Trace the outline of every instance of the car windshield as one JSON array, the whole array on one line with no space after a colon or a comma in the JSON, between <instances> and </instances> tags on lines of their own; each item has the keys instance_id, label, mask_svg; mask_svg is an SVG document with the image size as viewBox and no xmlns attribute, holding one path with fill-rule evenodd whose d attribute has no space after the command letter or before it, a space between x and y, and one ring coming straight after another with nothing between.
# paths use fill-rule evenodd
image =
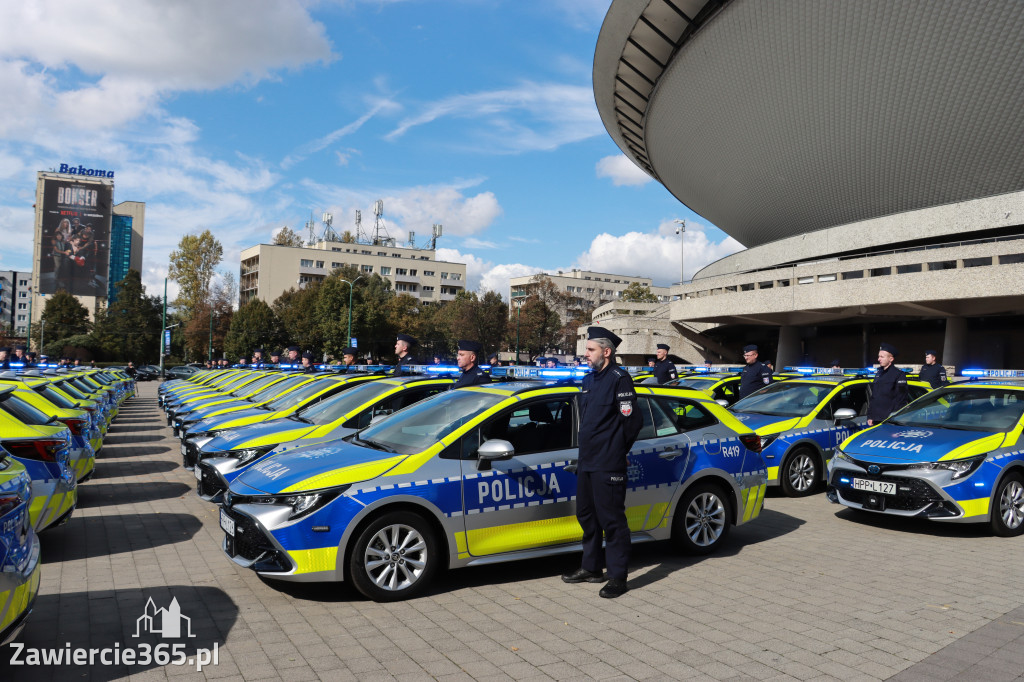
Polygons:
<instances>
[{"instance_id":1,"label":"car windshield","mask_svg":"<svg viewBox=\"0 0 1024 682\"><path fill-rule=\"evenodd\" d=\"M259 391L280 379L280 375L267 375L253 382L240 387L232 393L235 397L239 397L250 394L254 391Z\"/></svg>"},{"instance_id":2,"label":"car windshield","mask_svg":"<svg viewBox=\"0 0 1024 682\"><path fill-rule=\"evenodd\" d=\"M71 379L68 383L74 386L81 391L87 394L92 394L98 392L96 388L88 385L84 382L80 380L76 379Z\"/></svg>"},{"instance_id":3,"label":"car windshield","mask_svg":"<svg viewBox=\"0 0 1024 682\"><path fill-rule=\"evenodd\" d=\"M258 403L268 401L275 397L304 382L307 378L300 376L292 376L264 388L254 395L250 397L250 401Z\"/></svg>"},{"instance_id":4,"label":"car windshield","mask_svg":"<svg viewBox=\"0 0 1024 682\"><path fill-rule=\"evenodd\" d=\"M59 407L67 409L71 409L75 407L74 403L49 386L44 386L36 390L50 401Z\"/></svg>"},{"instance_id":5,"label":"car windshield","mask_svg":"<svg viewBox=\"0 0 1024 682\"><path fill-rule=\"evenodd\" d=\"M322 425L338 419L366 403L374 401L379 397L396 388L395 384L372 381L355 387L350 390L338 394L319 403L303 409L295 415L302 420L317 425Z\"/></svg>"},{"instance_id":6,"label":"car windshield","mask_svg":"<svg viewBox=\"0 0 1024 682\"><path fill-rule=\"evenodd\" d=\"M785 381L771 384L739 401L729 409L734 412L757 413L785 417L800 417L808 414L836 387L833 385L807 382Z\"/></svg>"},{"instance_id":7,"label":"car windshield","mask_svg":"<svg viewBox=\"0 0 1024 682\"><path fill-rule=\"evenodd\" d=\"M371 425L356 434L356 438L383 449L404 454L414 454L425 450L467 422L505 399L505 395L473 390L457 390L441 393L410 406L379 422Z\"/></svg>"},{"instance_id":8,"label":"car windshield","mask_svg":"<svg viewBox=\"0 0 1024 682\"><path fill-rule=\"evenodd\" d=\"M304 401L322 391L336 385L334 381L316 380L306 385L301 387L294 391L287 393L268 403L264 406L266 410L275 411L288 410L295 407Z\"/></svg>"},{"instance_id":9,"label":"car windshield","mask_svg":"<svg viewBox=\"0 0 1024 682\"><path fill-rule=\"evenodd\" d=\"M719 379L695 378L684 378L668 384L675 387L706 391L710 389Z\"/></svg>"},{"instance_id":10,"label":"car windshield","mask_svg":"<svg viewBox=\"0 0 1024 682\"><path fill-rule=\"evenodd\" d=\"M902 426L947 428L987 432L1000 432L1012 429L1018 422L1024 412L1024 391L1008 387L961 387L948 387L931 392L901 410L889 419L888 423Z\"/></svg>"},{"instance_id":11,"label":"car windshield","mask_svg":"<svg viewBox=\"0 0 1024 682\"><path fill-rule=\"evenodd\" d=\"M80 400L89 400L91 399L76 386L69 381L64 381L57 384L57 387L73 397Z\"/></svg>"},{"instance_id":12,"label":"car windshield","mask_svg":"<svg viewBox=\"0 0 1024 682\"><path fill-rule=\"evenodd\" d=\"M13 392L0 397L0 409L6 412L24 424L41 426L49 424L53 420L41 411L13 394Z\"/></svg>"},{"instance_id":13,"label":"car windshield","mask_svg":"<svg viewBox=\"0 0 1024 682\"><path fill-rule=\"evenodd\" d=\"M248 382L252 382L252 374L247 372L225 385L217 388L221 392L231 392L240 386Z\"/></svg>"}]
</instances>

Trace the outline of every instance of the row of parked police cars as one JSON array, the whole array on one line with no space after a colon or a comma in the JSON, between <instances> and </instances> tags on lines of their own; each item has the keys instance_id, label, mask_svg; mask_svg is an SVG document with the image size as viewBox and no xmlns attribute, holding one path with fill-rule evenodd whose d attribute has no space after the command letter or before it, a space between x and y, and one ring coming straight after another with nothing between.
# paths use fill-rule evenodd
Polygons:
<instances>
[{"instance_id":1,"label":"row of parked police cars","mask_svg":"<svg viewBox=\"0 0 1024 682\"><path fill-rule=\"evenodd\" d=\"M349 581L371 600L388 601L413 597L442 569L578 551L582 533L575 516L579 381L587 369L491 368L494 383L451 390L458 368L430 366L407 369L398 375L389 367L364 366L345 372L295 373L281 366L204 371L160 386L159 399L180 446L184 467L194 472L199 496L220 506L223 551L231 560L268 578L296 581ZM986 522L997 536L1024 533L1024 371L967 371L954 383L934 390L911 377L908 386L911 403L883 423L867 427L873 370L791 369L754 394L738 400L738 372L683 368L679 379L661 386L638 368L634 376L643 428L628 457L627 517L635 542L670 539L691 553L710 553L720 546L732 527L758 518L768 485L789 496L804 496L825 488L827 499L855 510L952 522Z\"/></svg>"},{"instance_id":2,"label":"row of parked police cars","mask_svg":"<svg viewBox=\"0 0 1024 682\"><path fill-rule=\"evenodd\" d=\"M22 628L38 592L40 581L40 541L38 533L65 523L73 514L78 498L78 485L92 477L96 458L112 420L117 416L121 404L135 393L134 381L120 370L65 369L43 366L25 370L13 369L0 372L0 645L8 643Z\"/></svg>"}]
</instances>

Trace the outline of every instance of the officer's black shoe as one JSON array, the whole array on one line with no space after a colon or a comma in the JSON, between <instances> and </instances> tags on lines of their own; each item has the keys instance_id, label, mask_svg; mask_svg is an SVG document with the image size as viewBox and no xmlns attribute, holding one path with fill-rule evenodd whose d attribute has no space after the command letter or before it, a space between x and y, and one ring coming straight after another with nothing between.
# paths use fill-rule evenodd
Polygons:
<instances>
[{"instance_id":1,"label":"officer's black shoe","mask_svg":"<svg viewBox=\"0 0 1024 682\"><path fill-rule=\"evenodd\" d=\"M616 598L627 592L629 588L625 579L610 579L605 586L600 589L599 596L603 598Z\"/></svg>"},{"instance_id":2,"label":"officer's black shoe","mask_svg":"<svg viewBox=\"0 0 1024 682\"><path fill-rule=\"evenodd\" d=\"M597 583L604 582L606 579L603 571L594 572L581 568L572 572L563 574L561 577L564 583L577 583L584 582Z\"/></svg>"}]
</instances>

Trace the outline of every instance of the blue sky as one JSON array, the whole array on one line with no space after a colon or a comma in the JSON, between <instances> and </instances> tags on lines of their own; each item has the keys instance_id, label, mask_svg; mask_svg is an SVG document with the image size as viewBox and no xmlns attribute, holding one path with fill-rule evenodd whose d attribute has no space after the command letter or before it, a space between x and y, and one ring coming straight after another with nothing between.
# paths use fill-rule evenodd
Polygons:
<instances>
[{"instance_id":1,"label":"blue sky","mask_svg":"<svg viewBox=\"0 0 1024 682\"><path fill-rule=\"evenodd\" d=\"M0 89L8 106L0 130L0 269L31 268L35 173L66 162L116 171L115 199L147 202L144 283L156 294L167 271L167 256L184 234L208 228L225 244L224 271L237 273L239 250L266 241L284 224L300 232L311 214L333 213L335 230L350 229L357 208L368 226L375 199L383 199L389 233L403 243L411 229L421 243L434 222L445 225L437 257L468 263L470 286L507 293L508 277L575 267L653 277L657 285L679 280L679 243L673 219L687 218L687 278L699 267L741 247L687 208L623 157L604 130L594 105L591 72L594 47L608 3L567 0L488 2L221 0L139 0L105 3L43 0L16 5L0 29Z\"/></svg>"}]
</instances>

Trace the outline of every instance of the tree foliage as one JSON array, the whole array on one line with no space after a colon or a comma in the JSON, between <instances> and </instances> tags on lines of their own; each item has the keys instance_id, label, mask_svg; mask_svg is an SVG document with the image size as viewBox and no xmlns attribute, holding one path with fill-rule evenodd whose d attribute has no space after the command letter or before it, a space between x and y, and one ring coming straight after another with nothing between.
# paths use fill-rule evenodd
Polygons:
<instances>
[{"instance_id":1,"label":"tree foliage","mask_svg":"<svg viewBox=\"0 0 1024 682\"><path fill-rule=\"evenodd\" d=\"M180 241L177 249L170 254L169 277L179 284L179 295L174 305L186 329L186 347L194 352L198 348L202 348L205 335L190 324L209 304L215 269L223 257L223 247L208 229L197 235L185 235Z\"/></svg>"},{"instance_id":2,"label":"tree foliage","mask_svg":"<svg viewBox=\"0 0 1024 682\"><path fill-rule=\"evenodd\" d=\"M55 294L47 297L45 305L41 318L41 324L32 326L32 338L37 348L42 340L48 347L51 343L55 344L65 338L76 335L88 334L92 328L88 311L75 297L63 290L58 290Z\"/></svg>"},{"instance_id":3,"label":"tree foliage","mask_svg":"<svg viewBox=\"0 0 1024 682\"><path fill-rule=\"evenodd\" d=\"M158 361L159 353L162 307L161 297L147 296L138 271L130 269L126 277L115 285L115 296L110 300L106 309L97 313L94 327L92 348L105 360L132 361L140 365Z\"/></svg>"},{"instance_id":4,"label":"tree foliage","mask_svg":"<svg viewBox=\"0 0 1024 682\"><path fill-rule=\"evenodd\" d=\"M189 319L184 322L184 335L188 356L194 358L207 358L211 356L217 358L224 357L226 335L230 328L234 313L234 304L237 298L237 289L233 275L229 273L222 277L212 285L210 297L205 306L201 308Z\"/></svg>"},{"instance_id":5,"label":"tree foliage","mask_svg":"<svg viewBox=\"0 0 1024 682\"><path fill-rule=\"evenodd\" d=\"M302 247L304 244L302 237L297 233L285 225L274 237L272 244L293 247Z\"/></svg>"},{"instance_id":6,"label":"tree foliage","mask_svg":"<svg viewBox=\"0 0 1024 682\"><path fill-rule=\"evenodd\" d=\"M241 357L249 359L256 348L265 348L268 356L273 348L282 342L281 321L272 308L260 299L254 299L242 306L233 315L224 343L226 357L233 361Z\"/></svg>"},{"instance_id":7,"label":"tree foliage","mask_svg":"<svg viewBox=\"0 0 1024 682\"><path fill-rule=\"evenodd\" d=\"M645 303L658 301L657 296L651 292L649 287L645 286L639 282L633 281L621 292L620 300L626 302L638 302Z\"/></svg>"}]
</instances>

